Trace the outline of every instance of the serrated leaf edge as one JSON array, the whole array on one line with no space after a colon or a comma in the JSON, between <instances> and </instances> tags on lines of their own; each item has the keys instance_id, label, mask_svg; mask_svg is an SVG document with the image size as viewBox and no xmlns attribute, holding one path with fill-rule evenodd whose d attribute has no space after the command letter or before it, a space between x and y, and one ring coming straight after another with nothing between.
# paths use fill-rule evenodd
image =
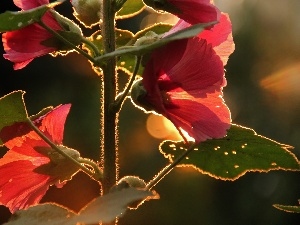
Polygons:
<instances>
[{"instance_id":1,"label":"serrated leaf edge","mask_svg":"<svg viewBox=\"0 0 300 225\"><path fill-rule=\"evenodd\" d=\"M295 155L288 150L290 149L294 149L294 147L289 145L283 144L271 139L261 135L257 134L254 129L246 127L236 124L230 124L232 125L249 130L251 130L254 134L255 135L273 142L281 146L282 149L284 150L294 158L297 162L299 166L299 168L297 169L290 169L279 167L277 167L271 168L267 170L255 169L251 169L247 170L236 176L232 178L226 178L220 177L208 172L203 170L192 164L182 164L175 166L178 167L189 167L193 168L200 173L208 175L216 179L219 179L225 181L234 181L238 179L242 176L246 174L248 172L268 172L276 170L291 171L300 171L300 161L298 159ZM166 140L162 142L161 142L159 146L159 149L160 153L172 163L174 161L173 160L170 154L166 154L161 148L161 146L165 143L170 141L174 143L181 143L184 141L178 141Z\"/></svg>"},{"instance_id":2,"label":"serrated leaf edge","mask_svg":"<svg viewBox=\"0 0 300 225\"><path fill-rule=\"evenodd\" d=\"M300 213L300 206L295 206L285 205L277 204L273 204L273 207L277 208L276 209L291 213ZM292 209L296 209L295 210L294 212ZM286 208L290 208L291 210L290 210ZM299 210L299 212L296 211L297 210Z\"/></svg>"}]
</instances>

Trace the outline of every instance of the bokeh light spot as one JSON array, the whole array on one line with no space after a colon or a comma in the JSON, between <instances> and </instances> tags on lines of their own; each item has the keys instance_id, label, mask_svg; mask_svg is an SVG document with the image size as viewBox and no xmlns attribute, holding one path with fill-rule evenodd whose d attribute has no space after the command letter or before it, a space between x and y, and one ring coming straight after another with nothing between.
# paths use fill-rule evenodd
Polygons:
<instances>
[{"instance_id":1,"label":"bokeh light spot","mask_svg":"<svg viewBox=\"0 0 300 225\"><path fill-rule=\"evenodd\" d=\"M182 139L177 130L174 126L169 120L162 116L152 114L148 116L146 123L146 127L149 134L155 138L160 139L183 140Z\"/></svg>"}]
</instances>

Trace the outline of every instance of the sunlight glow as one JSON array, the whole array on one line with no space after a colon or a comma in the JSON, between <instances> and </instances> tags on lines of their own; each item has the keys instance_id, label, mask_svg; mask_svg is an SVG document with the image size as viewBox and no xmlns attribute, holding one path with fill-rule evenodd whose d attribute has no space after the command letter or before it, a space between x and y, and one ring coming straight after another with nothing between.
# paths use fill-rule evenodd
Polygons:
<instances>
[{"instance_id":1,"label":"sunlight glow","mask_svg":"<svg viewBox=\"0 0 300 225\"><path fill-rule=\"evenodd\" d=\"M187 141L190 141L194 142L195 140L193 137L189 136L189 134L184 130L180 128L182 134L183 134Z\"/></svg>"},{"instance_id":2,"label":"sunlight glow","mask_svg":"<svg viewBox=\"0 0 300 225\"><path fill-rule=\"evenodd\" d=\"M300 81L300 63L296 63L289 66L277 72L266 77L260 81L260 85L267 93L271 94L272 100L270 98L270 104L274 104L274 99L278 107L284 107L288 106L292 109L296 104L294 103L299 102L300 94L300 87L299 89Z\"/></svg>"},{"instance_id":3,"label":"sunlight glow","mask_svg":"<svg viewBox=\"0 0 300 225\"><path fill-rule=\"evenodd\" d=\"M178 140L182 140L182 139L177 130L174 126L169 120L162 116L153 114L150 114L147 119L146 126L148 133L155 138L160 139L165 139Z\"/></svg>"},{"instance_id":4,"label":"sunlight glow","mask_svg":"<svg viewBox=\"0 0 300 225\"><path fill-rule=\"evenodd\" d=\"M297 63L281 70L276 73L272 74L261 80L260 84L262 88L268 91L273 93L278 94L289 97L295 96L300 97L300 91L299 87L300 81L300 63Z\"/></svg>"}]
</instances>

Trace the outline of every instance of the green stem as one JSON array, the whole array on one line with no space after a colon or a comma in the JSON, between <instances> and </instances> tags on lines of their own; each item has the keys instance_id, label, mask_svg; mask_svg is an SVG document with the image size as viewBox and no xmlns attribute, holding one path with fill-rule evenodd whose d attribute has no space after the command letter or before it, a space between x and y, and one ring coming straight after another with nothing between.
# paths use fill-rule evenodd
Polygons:
<instances>
[{"instance_id":1,"label":"green stem","mask_svg":"<svg viewBox=\"0 0 300 225\"><path fill-rule=\"evenodd\" d=\"M96 178L95 175L97 173L94 173L84 166L79 162L75 159L70 156L63 151L55 144L46 136L45 137L44 133L39 130L39 127L38 129L28 117L27 121L30 126L45 142L50 145L51 148L56 151L60 154L62 155L69 160L78 166L79 168L90 176L96 179L100 179L98 178Z\"/></svg>"},{"instance_id":2,"label":"green stem","mask_svg":"<svg viewBox=\"0 0 300 225\"><path fill-rule=\"evenodd\" d=\"M77 161L82 164L84 164L90 166L94 171L94 178L99 178L96 180L100 181L101 180L103 176L103 172L94 161L91 160L86 158L82 158L80 157Z\"/></svg>"},{"instance_id":3,"label":"green stem","mask_svg":"<svg viewBox=\"0 0 300 225\"><path fill-rule=\"evenodd\" d=\"M79 53L95 64L97 65L97 60L96 60L91 56L87 53L66 39L61 35L57 32L55 31L44 23L43 21L38 21L39 25L41 26L49 32L54 36L63 42L70 47L74 49Z\"/></svg>"},{"instance_id":4,"label":"green stem","mask_svg":"<svg viewBox=\"0 0 300 225\"><path fill-rule=\"evenodd\" d=\"M141 63L141 58L139 55L137 58L136 56L136 61L134 70L129 82L128 83L124 91L120 94L118 96L116 100L113 104L112 106L112 110L115 112L119 112L120 109L125 99L128 95L128 93L129 93L133 83L134 83L136 75L137 75L139 69L140 61Z\"/></svg>"},{"instance_id":5,"label":"green stem","mask_svg":"<svg viewBox=\"0 0 300 225\"><path fill-rule=\"evenodd\" d=\"M99 50L91 41L84 37L81 38L83 39L81 39L83 43L84 43L90 47L91 47L95 55L95 57L101 56L101 54Z\"/></svg>"},{"instance_id":6,"label":"green stem","mask_svg":"<svg viewBox=\"0 0 300 225\"><path fill-rule=\"evenodd\" d=\"M191 152L194 148L196 144L194 143L189 146L189 147L184 153L177 158L171 163L161 170L146 186L146 189L149 190L151 189L159 182L170 172L171 172L174 167Z\"/></svg>"},{"instance_id":7,"label":"green stem","mask_svg":"<svg viewBox=\"0 0 300 225\"><path fill-rule=\"evenodd\" d=\"M102 136L101 140L102 142L101 155L103 170L102 194L108 193L111 187L116 183L118 176L118 151L117 134L118 136L117 123L118 117L117 113L111 110L110 106L114 101L116 96L117 90L116 58L112 57L102 66L103 74L103 98L102 100L103 108L101 108L102 112ZM115 12L112 0L103 0L103 10L102 17L101 32L103 40L104 54L106 54L115 51Z\"/></svg>"}]
</instances>

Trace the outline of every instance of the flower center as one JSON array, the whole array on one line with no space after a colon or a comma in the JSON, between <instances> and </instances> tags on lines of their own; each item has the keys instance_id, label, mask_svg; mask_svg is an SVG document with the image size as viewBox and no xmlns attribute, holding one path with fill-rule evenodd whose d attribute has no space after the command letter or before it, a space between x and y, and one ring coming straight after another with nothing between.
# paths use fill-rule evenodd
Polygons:
<instances>
[{"instance_id":1,"label":"flower center","mask_svg":"<svg viewBox=\"0 0 300 225\"><path fill-rule=\"evenodd\" d=\"M164 105L171 105L172 103L172 101L171 96L168 92L164 91L159 92L161 93L161 95L163 102Z\"/></svg>"}]
</instances>

